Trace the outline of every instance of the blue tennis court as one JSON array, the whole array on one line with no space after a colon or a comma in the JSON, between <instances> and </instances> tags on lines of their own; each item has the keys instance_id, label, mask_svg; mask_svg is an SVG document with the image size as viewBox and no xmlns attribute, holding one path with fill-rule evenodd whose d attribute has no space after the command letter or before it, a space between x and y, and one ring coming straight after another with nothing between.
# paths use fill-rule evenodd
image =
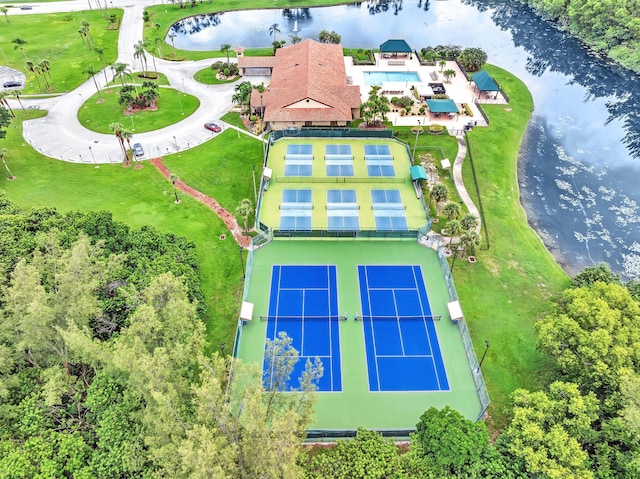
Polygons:
<instances>
[{"instance_id":1,"label":"blue tennis court","mask_svg":"<svg viewBox=\"0 0 640 479\"><path fill-rule=\"evenodd\" d=\"M393 156L391 155L389 145L364 144L365 160L369 176L395 176L395 170L393 164Z\"/></svg>"},{"instance_id":2,"label":"blue tennis court","mask_svg":"<svg viewBox=\"0 0 640 479\"><path fill-rule=\"evenodd\" d=\"M285 157L285 176L312 176L312 164L313 162L312 145L308 144L288 144Z\"/></svg>"},{"instance_id":3,"label":"blue tennis court","mask_svg":"<svg viewBox=\"0 0 640 479\"><path fill-rule=\"evenodd\" d=\"M307 231L311 229L313 204L312 206L312 190L306 189L294 190L296 189L283 189L282 201L280 207L280 230L289 231Z\"/></svg>"},{"instance_id":4,"label":"blue tennis court","mask_svg":"<svg viewBox=\"0 0 640 479\"><path fill-rule=\"evenodd\" d=\"M420 266L404 265L400 266L360 265L358 271L369 384L370 391L435 391L450 390L436 331Z\"/></svg>"},{"instance_id":5,"label":"blue tennis court","mask_svg":"<svg viewBox=\"0 0 640 479\"><path fill-rule=\"evenodd\" d=\"M331 231L359 231L359 207L357 203L355 190L327 190L327 205L328 229Z\"/></svg>"},{"instance_id":6,"label":"blue tennis court","mask_svg":"<svg viewBox=\"0 0 640 479\"><path fill-rule=\"evenodd\" d=\"M288 386L293 389L299 386L298 379L304 370L307 357L313 361L318 356L324 365L324 373L319 383L319 391L342 391L342 379L340 363L339 320L336 267L331 265L273 265L272 270L269 306L267 321L266 338L273 340L281 330L293 339L292 345L299 353L299 360L294 369ZM266 367L265 361L262 368Z\"/></svg>"},{"instance_id":7,"label":"blue tennis court","mask_svg":"<svg viewBox=\"0 0 640 479\"><path fill-rule=\"evenodd\" d=\"M325 148L326 176L354 176L353 163L353 157L351 147L351 145L345 144L327 144Z\"/></svg>"},{"instance_id":8,"label":"blue tennis court","mask_svg":"<svg viewBox=\"0 0 640 479\"><path fill-rule=\"evenodd\" d=\"M380 231L408 231L408 226L406 219L405 210L399 190L371 190L372 204L376 225L376 229Z\"/></svg>"}]
</instances>

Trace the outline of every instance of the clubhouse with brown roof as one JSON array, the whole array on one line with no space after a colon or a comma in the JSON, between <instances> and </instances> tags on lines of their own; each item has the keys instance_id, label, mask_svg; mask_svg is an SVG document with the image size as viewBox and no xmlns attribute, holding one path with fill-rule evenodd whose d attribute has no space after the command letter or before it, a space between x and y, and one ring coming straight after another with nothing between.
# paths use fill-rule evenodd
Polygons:
<instances>
[{"instance_id":1,"label":"clubhouse with brown roof","mask_svg":"<svg viewBox=\"0 0 640 479\"><path fill-rule=\"evenodd\" d=\"M360 117L361 94L358 86L348 84L342 48L340 45L319 43L311 39L307 39L298 44L276 50L276 57L238 57L238 64L241 74L250 74L250 70L264 72L267 68L271 69L271 77L269 85L262 93L254 89L251 96L251 112L261 112L268 127L273 130L307 127L343 127Z\"/></svg>"}]
</instances>

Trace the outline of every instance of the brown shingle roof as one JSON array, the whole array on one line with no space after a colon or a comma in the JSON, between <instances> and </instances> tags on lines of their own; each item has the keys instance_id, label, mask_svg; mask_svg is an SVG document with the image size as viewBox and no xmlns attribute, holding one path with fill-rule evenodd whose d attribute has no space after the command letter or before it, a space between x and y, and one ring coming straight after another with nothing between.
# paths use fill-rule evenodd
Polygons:
<instances>
[{"instance_id":1,"label":"brown shingle roof","mask_svg":"<svg viewBox=\"0 0 640 479\"><path fill-rule=\"evenodd\" d=\"M298 44L276 50L276 61L268 91L263 94L262 103L265 108L265 121L350 121L352 117L351 109L360 107L360 91L358 86L347 85L342 48L338 45L320 43L308 39ZM326 105L326 108L307 108L291 107L293 104L308 101ZM251 101L252 105L260 106L260 93L253 91Z\"/></svg>"},{"instance_id":2,"label":"brown shingle roof","mask_svg":"<svg viewBox=\"0 0 640 479\"><path fill-rule=\"evenodd\" d=\"M238 58L238 67L241 68L261 67L265 67L272 68L276 63L276 57L271 56L261 57L250 57L242 56Z\"/></svg>"}]
</instances>

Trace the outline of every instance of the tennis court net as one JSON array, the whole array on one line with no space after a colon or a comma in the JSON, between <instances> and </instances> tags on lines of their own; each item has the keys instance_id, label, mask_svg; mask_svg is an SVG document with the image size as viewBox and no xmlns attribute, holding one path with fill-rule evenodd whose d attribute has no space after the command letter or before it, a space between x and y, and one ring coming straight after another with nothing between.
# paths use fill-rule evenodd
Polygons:
<instances>
[{"instance_id":1,"label":"tennis court net","mask_svg":"<svg viewBox=\"0 0 640 479\"><path fill-rule=\"evenodd\" d=\"M441 315L399 315L391 315L387 316L381 315L361 315L357 313L354 318L356 320L387 321L406 321L417 320L421 321L430 320L438 321L441 319Z\"/></svg>"},{"instance_id":2,"label":"tennis court net","mask_svg":"<svg viewBox=\"0 0 640 479\"><path fill-rule=\"evenodd\" d=\"M296 315L292 316L282 315L260 315L259 317L261 321L343 321L348 319L347 313L342 315L324 315L320 316L306 315Z\"/></svg>"}]
</instances>

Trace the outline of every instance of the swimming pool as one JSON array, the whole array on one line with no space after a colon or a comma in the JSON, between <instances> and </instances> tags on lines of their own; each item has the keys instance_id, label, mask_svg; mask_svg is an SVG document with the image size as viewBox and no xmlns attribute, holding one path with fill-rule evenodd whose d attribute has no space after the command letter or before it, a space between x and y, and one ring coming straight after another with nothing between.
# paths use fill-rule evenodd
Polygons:
<instances>
[{"instance_id":1,"label":"swimming pool","mask_svg":"<svg viewBox=\"0 0 640 479\"><path fill-rule=\"evenodd\" d=\"M380 85L384 82L422 82L417 72L413 71L397 72L386 72L382 71L380 72L364 72L365 81L367 85Z\"/></svg>"}]
</instances>

